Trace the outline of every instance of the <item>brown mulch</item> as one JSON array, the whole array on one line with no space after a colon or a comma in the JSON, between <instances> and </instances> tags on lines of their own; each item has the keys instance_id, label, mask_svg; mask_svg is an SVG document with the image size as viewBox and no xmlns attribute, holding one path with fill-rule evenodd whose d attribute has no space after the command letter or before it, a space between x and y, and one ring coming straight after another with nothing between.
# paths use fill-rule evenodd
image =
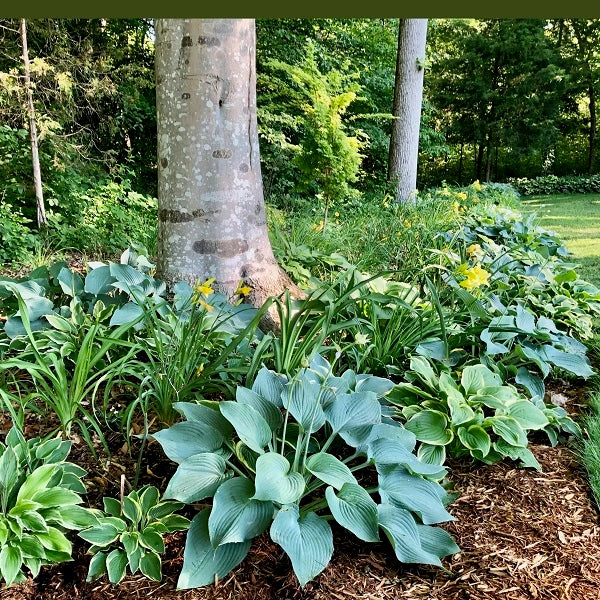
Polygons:
<instances>
[{"instance_id":1,"label":"brown mulch","mask_svg":"<svg viewBox=\"0 0 600 600\"><path fill-rule=\"evenodd\" d=\"M451 478L460 495L449 509L457 520L445 526L456 539L462 552L444 561L446 570L398 563L388 543L364 544L338 528L334 528L335 552L331 563L321 575L301 590L282 550L265 535L256 540L246 560L216 586L177 592L175 586L183 559L184 532L167 538L167 550L163 566L163 580L159 585L139 576L129 576L118 586L113 586L104 579L91 583L84 583L89 559L82 544L75 542L75 562L43 568L38 579L0 591L2 600L64 600L68 599L117 600L149 598L195 600L362 599L515 600L600 600L600 521L581 468L573 452L567 448L532 445L532 450L544 468L542 473L529 469L517 469L507 463L490 466L459 463L451 465ZM109 465L97 463L90 475L94 481L91 492L98 499L101 493L114 494L117 476L124 469L116 459ZM154 462L143 483L151 482L164 467ZM84 449L78 444L70 458L81 460ZM150 457L160 462L160 453L150 447Z\"/></svg>"}]
</instances>

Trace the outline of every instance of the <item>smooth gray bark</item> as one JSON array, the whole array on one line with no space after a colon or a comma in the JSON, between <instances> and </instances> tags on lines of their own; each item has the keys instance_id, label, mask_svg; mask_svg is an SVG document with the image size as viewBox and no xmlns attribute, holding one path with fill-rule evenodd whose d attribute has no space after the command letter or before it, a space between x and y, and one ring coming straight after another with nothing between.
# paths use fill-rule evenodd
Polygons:
<instances>
[{"instance_id":1,"label":"smooth gray bark","mask_svg":"<svg viewBox=\"0 0 600 600\"><path fill-rule=\"evenodd\" d=\"M157 19L156 24L156 68L158 133L159 273L168 282L183 280L193 282L215 277L216 288L232 294L242 279L252 287L251 301L258 305L269 295L280 292L290 284L279 267L273 255L267 231L260 163L256 114L255 31L254 19Z\"/></svg>"},{"instance_id":2,"label":"smooth gray bark","mask_svg":"<svg viewBox=\"0 0 600 600\"><path fill-rule=\"evenodd\" d=\"M25 89L27 101L27 108L31 150L32 156L33 176L36 200L37 214L37 221L38 227L45 227L47 223L43 193L41 173L38 148L38 139L36 122L32 91L30 72L30 65L28 51L26 23L26 19L21 19L20 26L22 49L22 55L24 67Z\"/></svg>"},{"instance_id":3,"label":"smooth gray bark","mask_svg":"<svg viewBox=\"0 0 600 600\"><path fill-rule=\"evenodd\" d=\"M422 100L426 37L427 33L427 19L399 19L398 51L397 57L393 109L394 120L393 120L388 167L388 182L394 186L394 194L396 202L411 202L415 200L416 192L419 135Z\"/></svg>"}]
</instances>

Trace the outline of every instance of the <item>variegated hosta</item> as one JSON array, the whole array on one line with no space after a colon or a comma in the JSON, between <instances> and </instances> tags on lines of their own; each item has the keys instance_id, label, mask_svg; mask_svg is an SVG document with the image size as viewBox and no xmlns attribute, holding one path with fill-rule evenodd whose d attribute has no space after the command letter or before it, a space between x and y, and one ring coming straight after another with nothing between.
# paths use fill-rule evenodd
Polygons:
<instances>
[{"instance_id":1,"label":"variegated hosta","mask_svg":"<svg viewBox=\"0 0 600 600\"><path fill-rule=\"evenodd\" d=\"M431 464L444 464L447 453L453 456L469 455L490 465L506 457L520 461L521 465L540 469L540 465L528 448L528 435L531 431L544 430L554 446L560 431L578 434L580 429L567 415L563 408L546 404L539 398L528 399L519 393L515 387L503 384L502 379L483 364L466 366L462 372L458 384L447 367L439 375L424 357L414 357L410 364L411 371L406 374L409 382L399 384L387 399L400 407L396 413L405 423L405 428L414 433L419 443L417 457Z\"/></svg>"},{"instance_id":2,"label":"variegated hosta","mask_svg":"<svg viewBox=\"0 0 600 600\"><path fill-rule=\"evenodd\" d=\"M180 402L174 406L187 419L153 435L168 456L180 465L165 491L165 498L191 503L213 497L213 504L196 515L190 526L178 588L190 588L210 584L223 577L246 557L252 539L270 528L270 537L286 551L302 587L328 565L333 552L333 538L329 522L332 518L363 541L379 542L381 529L389 539L400 562L441 565L440 559L459 550L448 533L431 525L454 519L444 508L449 497L438 481L445 476L445 468L420 462L413 452L417 438L390 418L383 399L395 384L386 379L346 371L340 378L332 376L330 366L320 355L290 380L263 367L251 388L238 387L235 401L196 404ZM365 489L357 472L370 468L377 472L377 485Z\"/></svg>"}]
</instances>

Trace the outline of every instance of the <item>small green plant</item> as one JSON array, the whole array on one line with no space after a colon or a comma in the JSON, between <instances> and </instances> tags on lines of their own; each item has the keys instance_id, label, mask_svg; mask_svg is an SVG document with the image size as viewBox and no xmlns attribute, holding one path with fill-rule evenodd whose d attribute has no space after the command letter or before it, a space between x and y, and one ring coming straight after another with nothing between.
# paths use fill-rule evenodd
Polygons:
<instances>
[{"instance_id":1,"label":"small green plant","mask_svg":"<svg viewBox=\"0 0 600 600\"><path fill-rule=\"evenodd\" d=\"M158 582L162 579L161 556L165 550L163 534L188 529L189 519L173 513L183 507L183 503L159 501L159 491L153 486L146 486L118 499L107 497L103 499L105 516L99 516L96 524L78 533L80 537L93 544L89 551L93 556L90 562L87 581L91 581L107 573L110 583L117 584L125 577L127 566L133 575L139 570L145 576Z\"/></svg>"},{"instance_id":2,"label":"small green plant","mask_svg":"<svg viewBox=\"0 0 600 600\"><path fill-rule=\"evenodd\" d=\"M86 492L81 479L87 472L72 463L65 462L71 447L70 442L57 439L43 441L37 438L27 441L14 426L7 435L5 444L0 443L0 500L1 504L0 523L0 572L6 584L18 583L26 580L26 568L35 579L43 565L72 560L72 546L65 534L68 530L85 528L96 523L95 512L80 506L83 501L80 494Z\"/></svg>"},{"instance_id":3,"label":"small green plant","mask_svg":"<svg viewBox=\"0 0 600 600\"><path fill-rule=\"evenodd\" d=\"M327 566L333 552L333 536L328 522L331 518L364 541L379 542L381 529L388 537L400 562L441 565L440 559L459 550L450 535L431 524L452 520L444 505L450 498L438 481L444 477L445 468L420 462L414 454L415 436L387 416L381 402L394 384L386 379L345 371L341 377L332 376L331 365L317 354L308 368L301 368L291 379L262 367L251 388L238 387L235 401L180 403L175 406L188 420L154 434L167 456L179 464L164 495L182 502L197 502L213 496L213 505L193 517L187 537L183 568L178 581L178 588L192 588L210 584L227 573L246 557L252 539L269 529L271 538L285 550L302 587ZM377 474L377 483L365 483L360 474L366 468ZM379 503L372 497L378 493Z\"/></svg>"},{"instance_id":4,"label":"small green plant","mask_svg":"<svg viewBox=\"0 0 600 600\"><path fill-rule=\"evenodd\" d=\"M555 427L577 434L580 430L561 408L550 405L546 406L542 401L531 401L521 395L514 386L503 385L502 379L483 364L464 366L458 384L451 369L443 368L439 375L424 357L414 357L410 362L411 371L406 374L408 382L400 383L392 392L388 398L390 402L400 407L399 412L406 429L414 433L420 443L417 455L423 460L435 464L444 464L447 452L456 457L467 455L490 465L506 457L519 461L522 466L541 468L538 462L528 448L528 435L531 431L544 430L553 444L557 443Z\"/></svg>"}]
</instances>

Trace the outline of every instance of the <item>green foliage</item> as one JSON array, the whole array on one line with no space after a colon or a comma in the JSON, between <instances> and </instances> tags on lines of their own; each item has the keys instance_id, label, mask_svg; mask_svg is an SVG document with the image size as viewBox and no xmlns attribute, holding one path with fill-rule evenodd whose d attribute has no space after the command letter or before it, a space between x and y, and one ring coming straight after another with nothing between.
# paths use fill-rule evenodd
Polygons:
<instances>
[{"instance_id":1,"label":"green foliage","mask_svg":"<svg viewBox=\"0 0 600 600\"><path fill-rule=\"evenodd\" d=\"M577 176L573 175L569 176L546 175L529 179L524 177L518 178L514 178L511 182L523 196L547 195L553 194L594 193L600 193L600 175L583 175Z\"/></svg>"},{"instance_id":2,"label":"green foliage","mask_svg":"<svg viewBox=\"0 0 600 600\"><path fill-rule=\"evenodd\" d=\"M250 388L238 387L235 401L176 405L187 420L153 435L168 456L179 465L165 492L165 497L192 503L213 496L213 505L194 517L188 535L178 587L189 588L212 584L216 577L222 578L247 555L252 539L270 527L270 537L286 551L302 587L325 568L333 552L333 539L327 517L317 513L329 509L334 520L365 541L378 541L380 527L389 538L400 561L441 565L440 559L459 550L449 535L432 524L453 519L443 507L448 495L437 482L445 473L445 468L420 462L413 453L415 436L388 418L380 402L394 385L389 380L345 370L341 377L332 376L331 365L317 354L308 368L301 368L291 379L263 367ZM375 467L379 485L366 489L355 474L366 467ZM379 505L370 495L379 492Z\"/></svg>"},{"instance_id":3,"label":"green foliage","mask_svg":"<svg viewBox=\"0 0 600 600\"><path fill-rule=\"evenodd\" d=\"M355 81L356 77L337 70L321 73L316 62L314 44L308 43L305 59L298 65L292 65L276 60L269 61L268 65L273 68L284 71L291 79L294 85L292 92L302 110L301 135L298 151L295 159L303 175L303 184L305 189L311 189L316 183L316 189L325 202L325 222L330 202L357 195L348 185L356 181L361 162L359 132L354 137L347 134L347 124L342 120L349 105L355 100L360 88Z\"/></svg>"},{"instance_id":4,"label":"green foliage","mask_svg":"<svg viewBox=\"0 0 600 600\"><path fill-rule=\"evenodd\" d=\"M520 394L514 386L504 385L502 378L482 364L465 366L460 376L447 367L441 367L439 374L428 361L421 357L414 357L406 374L408 382L399 384L388 397L389 401L400 406L399 413L407 430L412 432L420 443L417 455L420 459L433 464L444 464L447 452L450 456L457 457L469 454L477 460L492 464L506 457L518 461L521 466L541 468L531 451L527 449L529 433L539 430L544 430L554 445L556 441L555 425L569 432L578 433L578 428L561 407L546 405L538 398L531 401Z\"/></svg>"},{"instance_id":5,"label":"green foliage","mask_svg":"<svg viewBox=\"0 0 600 600\"><path fill-rule=\"evenodd\" d=\"M38 438L26 440L16 428L12 428L6 436L5 444L0 443L0 499L2 511L0 515L0 574L7 585L26 581L26 568L35 578L42 566L72 560L72 546L65 534L72 529L82 529L94 524L97 520L93 512L79 505L83 502L80 494L86 492L81 480L86 472L74 464L65 461L70 451L71 443L57 439L42 440Z\"/></svg>"},{"instance_id":6,"label":"green foliage","mask_svg":"<svg viewBox=\"0 0 600 600\"><path fill-rule=\"evenodd\" d=\"M162 581L161 555L165 552L164 534L187 529L190 523L188 519L173 513L183 507L183 503L159 501L159 490L153 486L146 486L137 491L133 491L119 500L108 497L103 498L104 514L98 516L97 523L79 532L79 536L93 545L89 551L93 556L90 562L87 581L92 581L107 573L110 583L119 584L125 576L127 567L133 575L139 570L146 577L155 581Z\"/></svg>"}]
</instances>

